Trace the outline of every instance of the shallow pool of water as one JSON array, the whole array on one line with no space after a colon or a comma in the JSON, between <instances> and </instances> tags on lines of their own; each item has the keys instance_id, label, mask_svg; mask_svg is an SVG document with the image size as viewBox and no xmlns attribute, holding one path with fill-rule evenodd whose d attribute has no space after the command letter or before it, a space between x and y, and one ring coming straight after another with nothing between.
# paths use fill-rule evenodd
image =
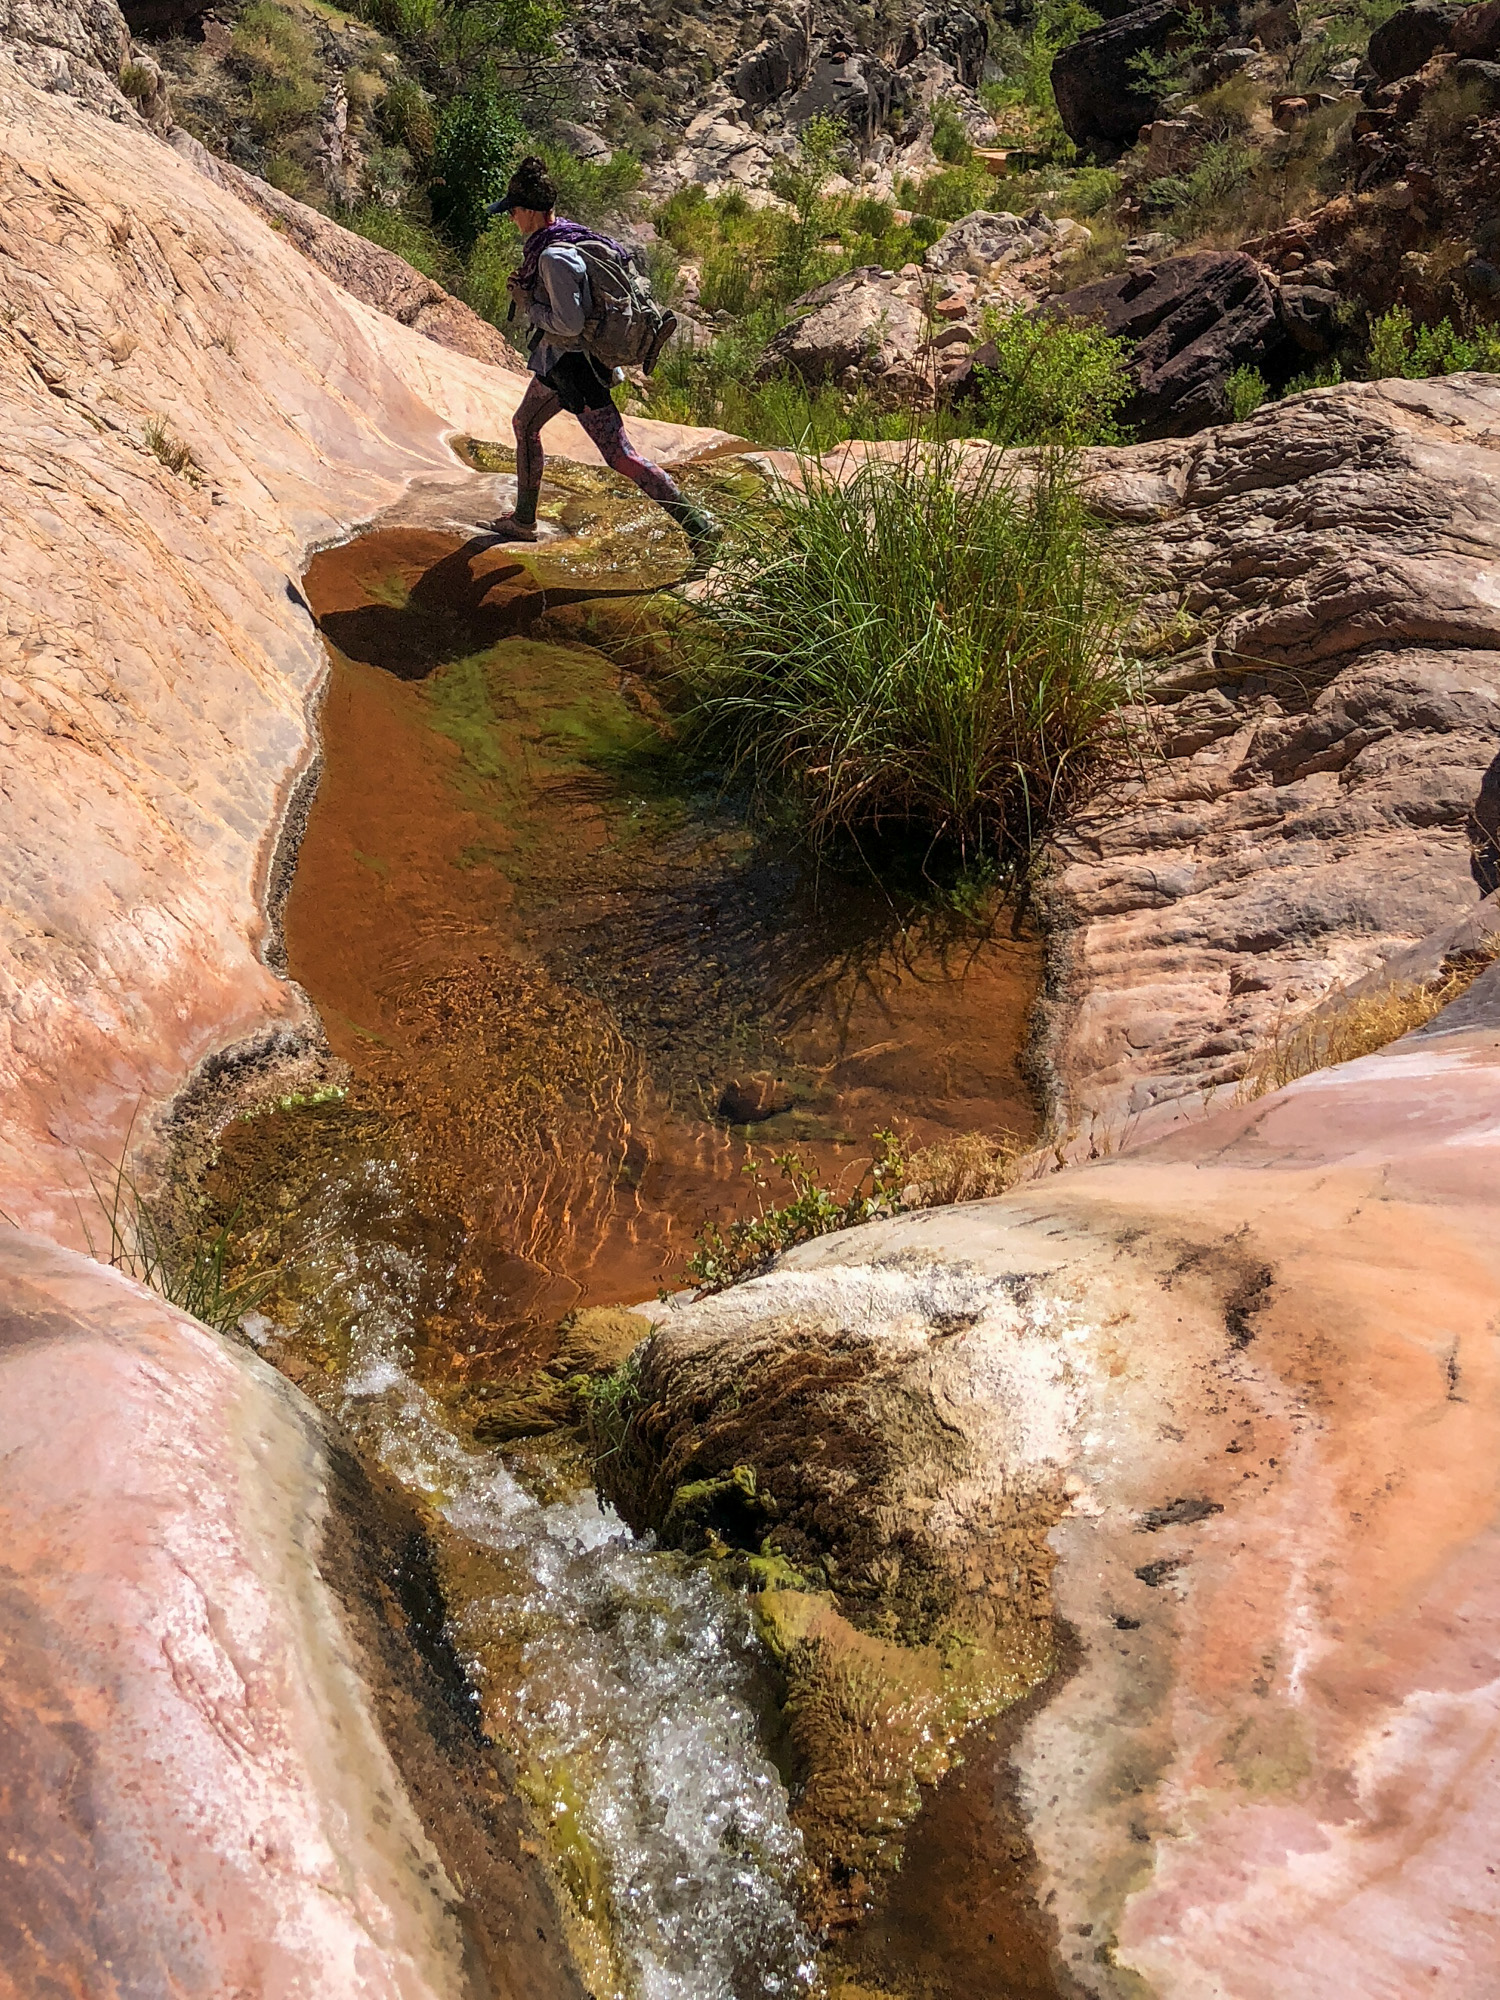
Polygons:
<instances>
[{"instance_id":1,"label":"shallow pool of water","mask_svg":"<svg viewBox=\"0 0 1500 2000\"><path fill-rule=\"evenodd\" d=\"M1019 1063L1040 955L1002 913L893 901L872 882L836 878L755 828L711 773L683 773L663 748L661 599L584 565L407 529L371 536L317 558L305 585L331 647L331 677L321 727L325 762L284 917L289 968L319 1007L347 1092L231 1127L215 1185L278 1276L256 1329L274 1357L440 1519L449 1613L489 1731L512 1748L576 1919L575 1949L598 2000L740 2000L814 1990L819 1957L797 1914L801 1847L785 1788L763 1745L773 1692L745 1603L702 1569L636 1538L594 1495L579 1457L479 1450L486 1396L553 1356L559 1319L576 1305L634 1304L675 1283L703 1221L744 1211L746 1153L793 1147L831 1184L853 1181L879 1128L897 1126L917 1145L974 1130L1030 1135L1036 1121ZM748 1130L719 1115L725 1084L752 1071L776 1076L791 1103Z\"/></svg>"}]
</instances>

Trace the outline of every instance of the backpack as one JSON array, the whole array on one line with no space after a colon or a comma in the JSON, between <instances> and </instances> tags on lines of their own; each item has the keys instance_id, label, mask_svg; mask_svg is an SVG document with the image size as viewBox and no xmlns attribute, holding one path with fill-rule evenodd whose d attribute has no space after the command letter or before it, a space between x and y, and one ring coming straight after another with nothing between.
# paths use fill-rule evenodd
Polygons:
<instances>
[{"instance_id":1,"label":"backpack","mask_svg":"<svg viewBox=\"0 0 1500 2000\"><path fill-rule=\"evenodd\" d=\"M584 262L589 277L592 305L579 344L607 369L637 367L651 374L662 349L678 329L675 314L661 308L652 295L649 282L628 258L622 258L613 246L598 240L583 240L572 246Z\"/></svg>"}]
</instances>

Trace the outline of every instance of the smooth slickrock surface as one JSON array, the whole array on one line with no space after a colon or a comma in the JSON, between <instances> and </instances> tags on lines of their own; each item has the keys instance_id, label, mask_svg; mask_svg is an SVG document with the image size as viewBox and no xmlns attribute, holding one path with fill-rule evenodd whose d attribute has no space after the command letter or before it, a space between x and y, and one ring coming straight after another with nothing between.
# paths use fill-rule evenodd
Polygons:
<instances>
[{"instance_id":1,"label":"smooth slickrock surface","mask_svg":"<svg viewBox=\"0 0 1500 2000\"><path fill-rule=\"evenodd\" d=\"M856 1597L876 1529L886 1565L945 1566L961 1593L1035 1594L1038 1575L1015 1542L1018 1508L1047 1536L1039 1576L1077 1649L1073 1670L1023 1727L1014 1754L1032 1856L996 1859L999 1890L1016 1874L1038 1908L1059 1994L1127 2000L1408 2000L1412 1994L1489 1995L1500 1963L1500 1581L1500 1351L1500 970L1429 1031L1140 1150L991 1203L915 1216L809 1246L732 1295L675 1310L645 1360L651 1399L636 1424L660 1436L688 1417L705 1453L732 1423L743 1463L774 1459L755 1490L799 1508L784 1386L767 1357L825 1351L844 1379L817 1386L803 1479L839 1489L841 1440L828 1407L859 1417L877 1483L844 1494Z\"/></svg>"},{"instance_id":2,"label":"smooth slickrock surface","mask_svg":"<svg viewBox=\"0 0 1500 2000\"><path fill-rule=\"evenodd\" d=\"M342 293L256 215L137 124L112 124L68 97L36 91L0 56L0 849L6 854L0 941L0 1206L18 1220L77 1241L85 1157L114 1163L126 1139L210 1052L259 1035L305 1035L311 1024L302 998L267 968L264 906L284 807L314 753L310 709L326 667L298 582L309 550L394 504L413 478L453 480L472 520L493 516L502 489L462 470L443 440L451 431L504 439L525 379L451 352ZM634 432L658 456L680 458L713 436L643 423ZM202 472L190 479L159 461L145 440L153 422L191 449ZM562 418L547 435L557 450L598 462L578 428Z\"/></svg>"},{"instance_id":3,"label":"smooth slickrock surface","mask_svg":"<svg viewBox=\"0 0 1500 2000\"><path fill-rule=\"evenodd\" d=\"M1060 1128L1121 1144L1147 1111L1232 1082L1277 1020L1302 1011L1468 911L1493 884L1474 868L1475 806L1500 744L1500 379L1474 376L1422 382L1391 381L1312 393L1189 441L1091 455L1104 507L1138 527L1137 563L1163 656L1153 664L1144 781L1114 789L1064 832L1050 882L1057 955L1052 1051Z\"/></svg>"},{"instance_id":4,"label":"smooth slickrock surface","mask_svg":"<svg viewBox=\"0 0 1500 2000\"><path fill-rule=\"evenodd\" d=\"M518 1848L515 1820L468 1793L470 1769L491 1775L467 1736L445 1770L426 1713L411 1723L425 1670L411 1657L386 1686L378 1646L363 1644L336 1589L363 1590L389 1648L407 1616L388 1583L359 1575L366 1527L338 1521L338 1475L323 1422L285 1379L121 1278L38 1239L0 1228L0 1571L4 1664L0 1687L0 1993L27 2000L50 1994L263 2000L454 2000L478 1992L530 2000L581 2000L561 1952L552 1897Z\"/></svg>"}]
</instances>

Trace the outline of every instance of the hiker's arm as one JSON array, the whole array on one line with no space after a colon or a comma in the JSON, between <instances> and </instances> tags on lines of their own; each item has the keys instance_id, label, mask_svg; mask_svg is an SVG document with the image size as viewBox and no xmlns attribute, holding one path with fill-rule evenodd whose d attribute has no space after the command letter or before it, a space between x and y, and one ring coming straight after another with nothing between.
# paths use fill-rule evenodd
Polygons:
<instances>
[{"instance_id":1,"label":"hiker's arm","mask_svg":"<svg viewBox=\"0 0 1500 2000\"><path fill-rule=\"evenodd\" d=\"M576 340L584 327L590 302L587 274L582 259L567 247L557 247L544 252L540 260L537 286L528 303L529 318L547 334L566 340Z\"/></svg>"}]
</instances>

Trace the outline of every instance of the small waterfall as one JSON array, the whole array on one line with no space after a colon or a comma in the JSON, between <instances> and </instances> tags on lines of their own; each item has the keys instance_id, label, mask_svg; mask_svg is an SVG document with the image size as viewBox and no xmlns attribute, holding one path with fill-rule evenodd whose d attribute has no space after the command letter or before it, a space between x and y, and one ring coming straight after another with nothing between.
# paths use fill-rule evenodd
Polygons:
<instances>
[{"instance_id":1,"label":"small waterfall","mask_svg":"<svg viewBox=\"0 0 1500 2000\"><path fill-rule=\"evenodd\" d=\"M451 1625L490 1731L514 1747L541 1815L564 1833L563 1872L579 1856L575 1901L601 1922L614 1956L614 2000L743 2000L807 1994L816 1987L815 1952L793 1906L801 1849L780 1777L759 1745L754 1691L765 1665L746 1605L701 1569L637 1536L588 1486L547 1503L529 1493L497 1454L469 1450L407 1367L422 1262L371 1223L398 1188L382 1164L370 1162L349 1181L331 1176L303 1249L302 1273L348 1338L348 1365L328 1403L365 1450L485 1555L479 1588L450 1602Z\"/></svg>"}]
</instances>

